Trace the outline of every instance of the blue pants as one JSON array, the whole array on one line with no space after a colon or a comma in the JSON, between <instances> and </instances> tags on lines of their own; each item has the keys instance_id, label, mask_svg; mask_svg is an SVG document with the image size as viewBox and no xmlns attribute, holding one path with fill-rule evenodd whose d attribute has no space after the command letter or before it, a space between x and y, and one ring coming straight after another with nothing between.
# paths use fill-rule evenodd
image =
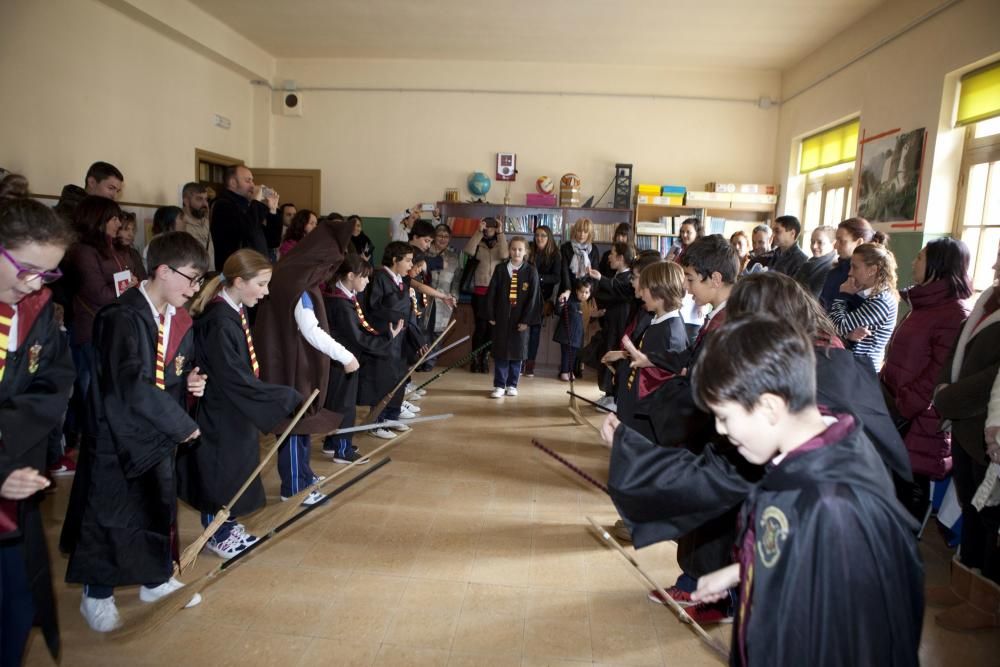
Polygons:
<instances>
[{"instance_id":1,"label":"blue pants","mask_svg":"<svg viewBox=\"0 0 1000 667\"><path fill-rule=\"evenodd\" d=\"M494 387L504 388L509 387L517 388L521 370L522 360L504 360L496 359L494 366L495 370L494 375Z\"/></svg>"},{"instance_id":2,"label":"blue pants","mask_svg":"<svg viewBox=\"0 0 1000 667\"><path fill-rule=\"evenodd\" d=\"M288 497L293 496L312 484L313 480L316 476L309 465L311 442L311 437L307 435L290 435L284 444L279 448L278 457L278 470L281 481L280 490L281 497Z\"/></svg>"},{"instance_id":3,"label":"blue pants","mask_svg":"<svg viewBox=\"0 0 1000 667\"><path fill-rule=\"evenodd\" d=\"M34 606L22 551L23 543L20 539L0 548L0 665L21 665L24 651L34 619Z\"/></svg>"},{"instance_id":4,"label":"blue pants","mask_svg":"<svg viewBox=\"0 0 1000 667\"><path fill-rule=\"evenodd\" d=\"M560 368L560 374L565 373L573 373L577 353L579 348L564 344L560 344L561 355Z\"/></svg>"},{"instance_id":5,"label":"blue pants","mask_svg":"<svg viewBox=\"0 0 1000 667\"><path fill-rule=\"evenodd\" d=\"M353 433L348 433L341 435L330 435L325 438L323 445L324 452L334 452L337 457L342 457L355 450L352 441ZM355 425L356 417L356 407L352 406L343 412L343 419L339 428L348 428Z\"/></svg>"},{"instance_id":6,"label":"blue pants","mask_svg":"<svg viewBox=\"0 0 1000 667\"><path fill-rule=\"evenodd\" d=\"M230 535L237 522L236 517L230 516L217 530L212 537L217 542L224 542ZM203 527L207 528L215 518L214 514L201 513L201 522Z\"/></svg>"}]
</instances>

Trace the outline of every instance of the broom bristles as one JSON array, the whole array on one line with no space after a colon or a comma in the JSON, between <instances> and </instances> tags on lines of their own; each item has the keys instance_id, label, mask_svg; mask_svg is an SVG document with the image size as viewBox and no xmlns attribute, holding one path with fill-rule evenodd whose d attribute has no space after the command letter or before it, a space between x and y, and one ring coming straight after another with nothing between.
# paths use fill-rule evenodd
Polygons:
<instances>
[{"instance_id":1,"label":"broom bristles","mask_svg":"<svg viewBox=\"0 0 1000 667\"><path fill-rule=\"evenodd\" d=\"M201 551L214 534L220 529L223 524L230 517L230 512L227 507L223 507L200 535L181 553L177 568L177 574L182 573L196 562Z\"/></svg>"},{"instance_id":2,"label":"broom bristles","mask_svg":"<svg viewBox=\"0 0 1000 667\"><path fill-rule=\"evenodd\" d=\"M108 636L115 641L124 641L143 635L159 627L187 605L195 594L201 592L221 570L217 568L193 583L186 585L153 603L144 605L143 609L126 617L121 627L111 632Z\"/></svg>"}]
</instances>

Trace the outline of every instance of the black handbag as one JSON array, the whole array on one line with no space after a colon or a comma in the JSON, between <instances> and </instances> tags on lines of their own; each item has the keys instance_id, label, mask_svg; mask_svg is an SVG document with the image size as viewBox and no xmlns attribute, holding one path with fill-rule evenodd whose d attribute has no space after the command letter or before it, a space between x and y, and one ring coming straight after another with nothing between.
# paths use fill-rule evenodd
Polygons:
<instances>
[{"instance_id":1,"label":"black handbag","mask_svg":"<svg viewBox=\"0 0 1000 667\"><path fill-rule=\"evenodd\" d=\"M473 256L469 256L463 269L460 284L460 294L473 295L475 287L475 273L480 261L477 257L479 248L477 245L476 252Z\"/></svg>"}]
</instances>

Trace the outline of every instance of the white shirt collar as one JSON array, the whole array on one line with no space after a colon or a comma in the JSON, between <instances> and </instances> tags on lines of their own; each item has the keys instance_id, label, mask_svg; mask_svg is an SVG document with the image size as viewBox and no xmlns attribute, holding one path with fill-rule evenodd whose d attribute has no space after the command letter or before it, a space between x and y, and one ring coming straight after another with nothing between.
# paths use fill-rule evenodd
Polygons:
<instances>
[{"instance_id":1,"label":"white shirt collar","mask_svg":"<svg viewBox=\"0 0 1000 667\"><path fill-rule=\"evenodd\" d=\"M139 290L147 302L153 315L154 321L158 321L160 314L152 302L146 290L146 287L149 281L145 280L140 283ZM168 303L166 306L165 315L168 320L173 316L176 311L176 308Z\"/></svg>"},{"instance_id":2,"label":"white shirt collar","mask_svg":"<svg viewBox=\"0 0 1000 667\"><path fill-rule=\"evenodd\" d=\"M349 297L354 298L356 297L356 292L347 288L341 281L336 282L336 287Z\"/></svg>"},{"instance_id":3,"label":"white shirt collar","mask_svg":"<svg viewBox=\"0 0 1000 667\"><path fill-rule=\"evenodd\" d=\"M712 309L708 314L705 319L705 325L720 312L726 305L726 301L724 301L717 306L712 308Z\"/></svg>"},{"instance_id":4,"label":"white shirt collar","mask_svg":"<svg viewBox=\"0 0 1000 667\"><path fill-rule=\"evenodd\" d=\"M224 288L220 292L220 294L226 303L228 303L232 308L238 312L238 313L242 311L242 306L234 301L233 300Z\"/></svg>"},{"instance_id":5,"label":"white shirt collar","mask_svg":"<svg viewBox=\"0 0 1000 667\"><path fill-rule=\"evenodd\" d=\"M511 276L515 270L519 271L520 269L524 267L525 263L522 259L521 264L515 267L512 262L508 262L508 271Z\"/></svg>"},{"instance_id":6,"label":"white shirt collar","mask_svg":"<svg viewBox=\"0 0 1000 667\"><path fill-rule=\"evenodd\" d=\"M401 276L395 274L388 266L384 266L385 271L388 273L397 287L401 285L403 281Z\"/></svg>"},{"instance_id":7,"label":"white shirt collar","mask_svg":"<svg viewBox=\"0 0 1000 667\"><path fill-rule=\"evenodd\" d=\"M680 317L680 310L674 310L664 313L663 315L655 316L652 320L650 324L652 326L663 322L669 319L676 317Z\"/></svg>"}]
</instances>

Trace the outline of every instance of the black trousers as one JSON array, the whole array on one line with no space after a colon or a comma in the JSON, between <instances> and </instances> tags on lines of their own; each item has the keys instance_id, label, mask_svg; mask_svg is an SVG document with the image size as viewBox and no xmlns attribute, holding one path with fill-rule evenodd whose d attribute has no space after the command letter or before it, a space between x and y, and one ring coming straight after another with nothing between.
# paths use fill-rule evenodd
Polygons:
<instances>
[{"instance_id":1,"label":"black trousers","mask_svg":"<svg viewBox=\"0 0 1000 667\"><path fill-rule=\"evenodd\" d=\"M491 340L493 326L489 322L487 312L487 295L481 295L473 294L471 298L471 303L474 316L474 328L472 336L472 349L476 349Z\"/></svg>"},{"instance_id":2,"label":"black trousers","mask_svg":"<svg viewBox=\"0 0 1000 667\"><path fill-rule=\"evenodd\" d=\"M22 550L24 546L19 538L0 545L0 664L4 667L16 667L21 665L24 651L34 619L34 606Z\"/></svg>"},{"instance_id":3,"label":"black trousers","mask_svg":"<svg viewBox=\"0 0 1000 667\"><path fill-rule=\"evenodd\" d=\"M987 466L979 464L967 453L959 443L953 442L952 450L953 464L953 479L958 499L962 507L962 533L960 555L960 561L969 568L980 568L984 576L1000 585L1000 545L998 545L998 530L1000 530L1000 506L985 507L979 512L971 503L973 496L985 477Z\"/></svg>"},{"instance_id":4,"label":"black trousers","mask_svg":"<svg viewBox=\"0 0 1000 667\"><path fill-rule=\"evenodd\" d=\"M923 522L931 501L930 494L930 477L913 473L913 482L906 482L894 474L893 478L897 497L900 502L918 522Z\"/></svg>"}]
</instances>

